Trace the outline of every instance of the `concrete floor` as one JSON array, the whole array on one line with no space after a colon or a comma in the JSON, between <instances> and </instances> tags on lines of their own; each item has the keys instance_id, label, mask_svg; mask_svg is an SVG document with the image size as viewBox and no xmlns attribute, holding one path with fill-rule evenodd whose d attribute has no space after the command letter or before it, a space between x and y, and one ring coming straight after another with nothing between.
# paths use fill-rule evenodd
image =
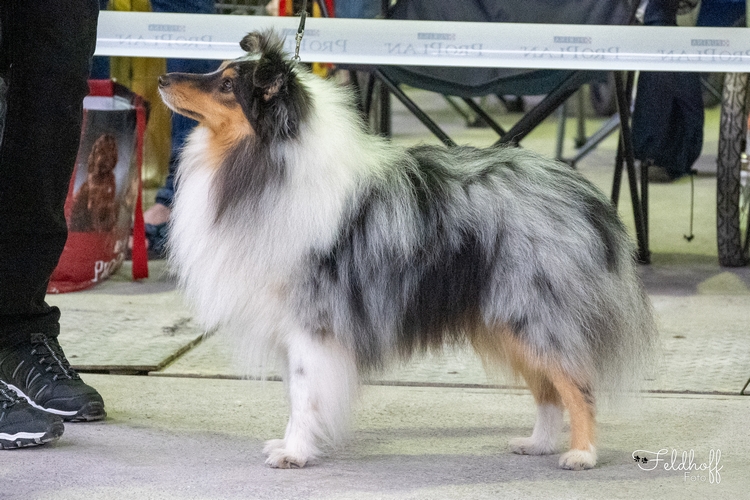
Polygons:
<instances>
[{"instance_id":1,"label":"concrete floor","mask_svg":"<svg viewBox=\"0 0 750 500\"><path fill-rule=\"evenodd\" d=\"M280 381L239 380L226 352L216 337L201 341L201 330L193 323L162 263L152 264L152 278L136 284L128 280L127 265L113 278L89 291L49 297L63 310L61 342L72 362L103 395L110 415L104 422L67 425L65 435L53 445L0 453L1 499L308 499L603 498L746 498L750 482L750 398L738 394L750 375L750 269L721 269L716 261L715 198L716 110L709 110L704 153L697 165L695 239L689 243L681 236L687 232L690 185L686 181L652 188L651 244L654 264L639 269L659 317L663 351L642 392L619 410L604 410L599 417L599 464L591 471L573 472L557 469L557 455L542 457L516 456L509 452L508 439L530 433L534 419L534 400L524 388L488 381L472 354L460 351L424 358L381 375L363 388L350 440L329 458L302 470L272 470L263 465L263 440L282 436L288 413ZM466 129L439 99L416 93L460 142L483 145L493 142L486 130ZM613 137L578 165L583 172L608 192L614 155ZM397 106L394 112L395 141L406 144L432 140ZM548 122L525 141L525 146L551 155L554 150L554 121ZM682 453L693 456L693 469L681 471ZM633 455L651 459L648 464L634 462ZM628 205L622 204L623 217L628 221Z\"/></svg>"}]
</instances>

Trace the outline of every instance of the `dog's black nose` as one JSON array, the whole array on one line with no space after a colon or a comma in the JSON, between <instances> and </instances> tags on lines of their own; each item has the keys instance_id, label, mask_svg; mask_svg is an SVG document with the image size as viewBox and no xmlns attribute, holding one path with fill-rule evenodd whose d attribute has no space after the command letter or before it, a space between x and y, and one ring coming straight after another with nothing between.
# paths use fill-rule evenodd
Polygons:
<instances>
[{"instance_id":1,"label":"dog's black nose","mask_svg":"<svg viewBox=\"0 0 750 500\"><path fill-rule=\"evenodd\" d=\"M166 87L170 85L169 78L165 75L163 75L158 77L158 81L159 87Z\"/></svg>"}]
</instances>

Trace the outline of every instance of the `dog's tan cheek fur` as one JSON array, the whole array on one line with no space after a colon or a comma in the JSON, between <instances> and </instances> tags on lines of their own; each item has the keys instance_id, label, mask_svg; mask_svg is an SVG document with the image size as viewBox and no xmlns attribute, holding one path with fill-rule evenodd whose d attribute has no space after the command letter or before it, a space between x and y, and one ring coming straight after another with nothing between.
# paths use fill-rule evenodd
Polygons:
<instances>
[{"instance_id":1,"label":"dog's tan cheek fur","mask_svg":"<svg viewBox=\"0 0 750 500\"><path fill-rule=\"evenodd\" d=\"M204 117L200 124L211 131L208 147L209 164L217 168L222 162L228 151L239 142L253 136L254 132L240 105L234 101L220 102L213 95L202 92L192 87L183 85L174 85L164 92L165 101L174 111L187 110L199 114Z\"/></svg>"},{"instance_id":2,"label":"dog's tan cheek fur","mask_svg":"<svg viewBox=\"0 0 750 500\"><path fill-rule=\"evenodd\" d=\"M254 131L247 119L242 109L238 104L228 107L218 103L215 103L216 108L215 113L208 118L206 125L212 132L209 142L209 153L212 158L211 164L219 166L229 150L242 141L247 139L254 135Z\"/></svg>"}]
</instances>

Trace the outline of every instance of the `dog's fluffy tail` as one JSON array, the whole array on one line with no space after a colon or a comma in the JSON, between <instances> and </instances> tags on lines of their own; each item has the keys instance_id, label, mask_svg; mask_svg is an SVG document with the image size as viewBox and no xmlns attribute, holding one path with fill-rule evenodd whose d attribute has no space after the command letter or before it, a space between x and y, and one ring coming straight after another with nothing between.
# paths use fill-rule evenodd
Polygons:
<instances>
[{"instance_id":1,"label":"dog's fluffy tail","mask_svg":"<svg viewBox=\"0 0 750 500\"><path fill-rule=\"evenodd\" d=\"M609 359L618 357L611 352L602 358L608 365L600 368L605 391L610 385L613 389L621 389L633 390L641 387L650 373L654 370L653 363L656 355L658 342L658 333L651 304L644 290L638 284L628 282L627 286L632 287L630 295L632 302L628 313L620 327L623 331L620 336L623 344L621 351L622 359ZM602 346L605 351L607 346Z\"/></svg>"},{"instance_id":2,"label":"dog's fluffy tail","mask_svg":"<svg viewBox=\"0 0 750 500\"><path fill-rule=\"evenodd\" d=\"M598 317L593 321L593 325L601 332L607 332L590 338L590 346L596 372L595 383L600 401L612 403L623 399L611 397L634 392L640 388L653 370L653 363L658 342L658 332L651 303L639 279L633 257L632 244L625 234L617 234L618 262L616 269L601 284L606 295L601 300Z\"/></svg>"}]
</instances>

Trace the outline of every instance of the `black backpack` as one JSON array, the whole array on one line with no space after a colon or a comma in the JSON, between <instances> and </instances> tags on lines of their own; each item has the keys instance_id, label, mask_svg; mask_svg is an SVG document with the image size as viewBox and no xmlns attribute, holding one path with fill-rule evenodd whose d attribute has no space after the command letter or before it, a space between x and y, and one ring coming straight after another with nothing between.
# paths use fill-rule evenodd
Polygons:
<instances>
[{"instance_id":1,"label":"black backpack","mask_svg":"<svg viewBox=\"0 0 750 500\"><path fill-rule=\"evenodd\" d=\"M635 158L642 161L649 161L656 165L666 168L672 177L677 177L690 172L692 166L701 153L703 140L704 108L700 81L698 73L674 72L641 72L639 76L632 120L632 133ZM676 26L677 0L650 0L645 13L644 24L649 25Z\"/></svg>"}]
</instances>

